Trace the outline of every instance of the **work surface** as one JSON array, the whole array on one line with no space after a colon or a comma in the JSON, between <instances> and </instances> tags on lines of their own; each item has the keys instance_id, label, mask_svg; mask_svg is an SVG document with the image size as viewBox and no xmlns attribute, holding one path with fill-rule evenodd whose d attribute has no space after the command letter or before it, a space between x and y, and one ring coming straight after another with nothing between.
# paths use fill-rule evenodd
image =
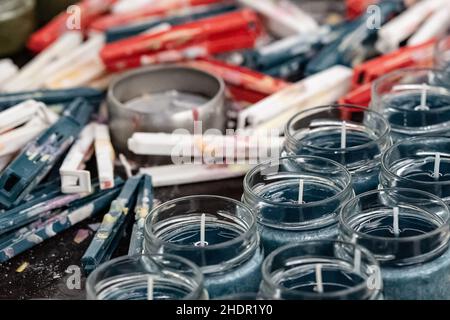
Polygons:
<instances>
[{"instance_id":1,"label":"work surface","mask_svg":"<svg viewBox=\"0 0 450 320\"><path fill-rule=\"evenodd\" d=\"M0 299L85 299L85 276L81 274L81 288L70 289L67 283L75 284L74 280L77 273L73 271L79 266L81 257L87 248L94 233L89 226L101 221L102 214L95 218L87 220L44 242L5 263L0 265ZM182 196L205 194L225 196L240 200L242 193L242 178L223 180L223 181L180 186L160 188L155 190L155 198L163 202ZM119 256L127 253L130 235L130 227L125 233L114 256ZM90 236L78 245L74 240L79 229L90 230ZM17 269L24 263L30 263L21 273Z\"/></svg>"}]
</instances>

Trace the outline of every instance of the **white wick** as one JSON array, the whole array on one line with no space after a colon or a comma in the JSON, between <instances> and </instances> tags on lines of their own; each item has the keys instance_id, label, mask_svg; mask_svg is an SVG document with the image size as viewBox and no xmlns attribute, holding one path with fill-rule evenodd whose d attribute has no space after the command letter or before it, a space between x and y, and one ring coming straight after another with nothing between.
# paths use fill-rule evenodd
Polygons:
<instances>
[{"instance_id":1,"label":"white wick","mask_svg":"<svg viewBox=\"0 0 450 320\"><path fill-rule=\"evenodd\" d=\"M342 124L341 129L341 149L347 148L346 147L346 134L347 136L346 129L346 124L345 120Z\"/></svg>"},{"instance_id":2,"label":"white wick","mask_svg":"<svg viewBox=\"0 0 450 320\"><path fill-rule=\"evenodd\" d=\"M204 213L201 215L200 232L200 246L204 246L206 245L205 234L205 219L206 217Z\"/></svg>"},{"instance_id":3,"label":"white wick","mask_svg":"<svg viewBox=\"0 0 450 320\"><path fill-rule=\"evenodd\" d=\"M154 286L154 281L152 276L148 276L147 281L147 300L153 300Z\"/></svg>"},{"instance_id":4,"label":"white wick","mask_svg":"<svg viewBox=\"0 0 450 320\"><path fill-rule=\"evenodd\" d=\"M355 248L354 261L354 271L358 273L360 272L361 258L361 252L359 248Z\"/></svg>"},{"instance_id":5,"label":"white wick","mask_svg":"<svg viewBox=\"0 0 450 320\"><path fill-rule=\"evenodd\" d=\"M398 237L400 233L399 226L399 209L398 207L394 207L393 210L393 230L396 237Z\"/></svg>"},{"instance_id":6,"label":"white wick","mask_svg":"<svg viewBox=\"0 0 450 320\"><path fill-rule=\"evenodd\" d=\"M305 180L301 179L300 178L299 183L298 200L298 204L302 204L303 202L304 186L304 181Z\"/></svg>"},{"instance_id":7,"label":"white wick","mask_svg":"<svg viewBox=\"0 0 450 320\"><path fill-rule=\"evenodd\" d=\"M422 86L421 98L421 102L420 105L415 107L415 110L418 111L425 111L429 110L429 108L427 104L427 87L426 83L423 83Z\"/></svg>"},{"instance_id":8,"label":"white wick","mask_svg":"<svg viewBox=\"0 0 450 320\"><path fill-rule=\"evenodd\" d=\"M323 287L322 272L322 265L320 264L316 264L315 267L316 288L316 289L318 293L323 293L324 289Z\"/></svg>"},{"instance_id":9,"label":"white wick","mask_svg":"<svg viewBox=\"0 0 450 320\"><path fill-rule=\"evenodd\" d=\"M439 180L440 172L440 166L441 158L440 153L436 153L435 155L434 170L434 178L437 180Z\"/></svg>"}]
</instances>

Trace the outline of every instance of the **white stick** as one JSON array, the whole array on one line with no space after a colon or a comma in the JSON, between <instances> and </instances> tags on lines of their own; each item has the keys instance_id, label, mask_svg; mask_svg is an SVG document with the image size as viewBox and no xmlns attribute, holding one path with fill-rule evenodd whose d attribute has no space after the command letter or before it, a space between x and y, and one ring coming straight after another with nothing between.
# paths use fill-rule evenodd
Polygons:
<instances>
[{"instance_id":1,"label":"white stick","mask_svg":"<svg viewBox=\"0 0 450 320\"><path fill-rule=\"evenodd\" d=\"M399 209L398 207L394 207L393 210L393 228L394 234L397 238L398 237L400 233L399 226Z\"/></svg>"},{"instance_id":2,"label":"white stick","mask_svg":"<svg viewBox=\"0 0 450 320\"><path fill-rule=\"evenodd\" d=\"M200 232L200 246L206 246L205 231L205 221L206 217L204 213L201 215Z\"/></svg>"},{"instance_id":3,"label":"white stick","mask_svg":"<svg viewBox=\"0 0 450 320\"><path fill-rule=\"evenodd\" d=\"M436 153L435 157L434 168L434 178L437 180L439 180L440 174L440 166L441 158L440 153Z\"/></svg>"},{"instance_id":4,"label":"white stick","mask_svg":"<svg viewBox=\"0 0 450 320\"><path fill-rule=\"evenodd\" d=\"M154 300L154 295L153 297L154 291L154 280L152 276L148 276L147 281L147 300L150 300L148 301Z\"/></svg>"},{"instance_id":5,"label":"white stick","mask_svg":"<svg viewBox=\"0 0 450 320\"><path fill-rule=\"evenodd\" d=\"M11 59L1 59L0 62L0 93L1 91L1 87L11 79L17 74L19 70L17 66L15 65Z\"/></svg>"},{"instance_id":6,"label":"white stick","mask_svg":"<svg viewBox=\"0 0 450 320\"><path fill-rule=\"evenodd\" d=\"M99 180L100 180L100 189L102 190L112 188L114 187L114 159L115 157L114 150L111 143L108 127L107 125L100 124L96 124L95 131L95 149L97 164Z\"/></svg>"},{"instance_id":7,"label":"white stick","mask_svg":"<svg viewBox=\"0 0 450 320\"><path fill-rule=\"evenodd\" d=\"M346 147L346 140L347 136L346 129L346 123L344 120L341 127L341 149L345 149Z\"/></svg>"},{"instance_id":8,"label":"white stick","mask_svg":"<svg viewBox=\"0 0 450 320\"><path fill-rule=\"evenodd\" d=\"M361 260L361 251L357 248L355 248L354 263L354 271L359 273L360 272Z\"/></svg>"},{"instance_id":9,"label":"white stick","mask_svg":"<svg viewBox=\"0 0 450 320\"><path fill-rule=\"evenodd\" d=\"M318 293L322 293L324 292L322 274L322 266L321 264L317 264L316 263L315 268L316 287Z\"/></svg>"},{"instance_id":10,"label":"white stick","mask_svg":"<svg viewBox=\"0 0 450 320\"><path fill-rule=\"evenodd\" d=\"M299 180L299 185L298 200L298 204L302 204L303 202L304 185L304 180L302 179Z\"/></svg>"}]
</instances>

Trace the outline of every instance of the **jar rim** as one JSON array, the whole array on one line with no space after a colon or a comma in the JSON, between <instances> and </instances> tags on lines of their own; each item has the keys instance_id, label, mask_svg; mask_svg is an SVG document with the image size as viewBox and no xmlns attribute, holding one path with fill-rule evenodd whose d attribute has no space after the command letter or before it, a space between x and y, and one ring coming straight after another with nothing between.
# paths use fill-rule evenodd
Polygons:
<instances>
[{"instance_id":1,"label":"jar rim","mask_svg":"<svg viewBox=\"0 0 450 320\"><path fill-rule=\"evenodd\" d=\"M450 214L449 208L442 199L430 193L416 189L404 188L382 188L384 189L373 190L360 194L343 204L339 217L339 224L348 231L362 239L382 241L389 243L402 243L414 241L418 241L432 237L446 230L449 230ZM435 229L429 232L415 236L401 237L396 238L390 237L383 237L370 235L356 230L348 224L344 216L344 212L347 207L355 203L364 197L385 192L389 192L392 191L400 191L420 194L429 198L431 198L442 205L442 207L446 209L447 217L445 221L443 221L442 225Z\"/></svg>"},{"instance_id":2,"label":"jar rim","mask_svg":"<svg viewBox=\"0 0 450 320\"><path fill-rule=\"evenodd\" d=\"M361 252L361 257L364 257L369 260L371 264L378 267L379 263L370 251L358 244L339 240L313 240L300 243L288 244L276 249L267 256L262 265L262 275L263 281L270 284L282 292L290 293L292 290L271 281L271 274L268 267L279 253L289 249L304 246L314 246L326 244L339 244L345 246L352 246ZM350 288L342 290L331 292L318 293L300 292L295 291L295 294L307 298L316 298L320 295L322 297L331 299L336 298L342 295L350 294L367 288L367 282L362 282L362 283ZM381 290L377 288L374 292L378 292Z\"/></svg>"},{"instance_id":3,"label":"jar rim","mask_svg":"<svg viewBox=\"0 0 450 320\"><path fill-rule=\"evenodd\" d=\"M175 261L180 262L188 267L192 270L194 277L193 277L195 281L198 285L195 291L190 292L184 299L188 300L193 299L198 296L203 289L204 276L199 267L187 259L183 258L183 257L171 254L161 254L146 254L128 255L115 258L106 262L102 264L94 270L92 272L88 277L86 281L86 286L87 296L97 297L97 293L95 289L95 283L99 274L103 271L116 264L121 263L127 261L135 261L139 260L144 257L152 258L159 258L165 260Z\"/></svg>"},{"instance_id":4,"label":"jar rim","mask_svg":"<svg viewBox=\"0 0 450 320\"><path fill-rule=\"evenodd\" d=\"M331 197L318 201L306 203L296 204L290 204L275 202L268 199L262 197L253 191L253 190L249 185L249 180L252 176L258 172L265 166L272 164L273 160L267 160L261 163L254 167L245 175L243 184L244 192L247 192L254 197L261 201L272 205L286 207L293 207L306 208L310 207L324 204L328 202L333 201L340 197L344 194L348 192L352 187L352 180L351 175L347 168L341 164L332 160L326 158L315 156L298 156L287 156L278 158L276 161L289 160L300 159L304 158L314 160L320 160L326 162L328 162L333 165L337 168L342 169L348 179L347 179L345 187L336 194Z\"/></svg>"},{"instance_id":5,"label":"jar rim","mask_svg":"<svg viewBox=\"0 0 450 320\"><path fill-rule=\"evenodd\" d=\"M392 178L404 180L413 182L416 184L420 184L429 186L432 185L449 185L450 181L420 181L406 177L400 176L391 171L387 164L388 160L387 159L396 148L404 143L430 139L434 140L439 139L446 140L450 142L450 137L428 136L424 136L420 137L412 137L404 139L399 141L388 149L382 156L381 161L381 167L382 171Z\"/></svg>"},{"instance_id":6,"label":"jar rim","mask_svg":"<svg viewBox=\"0 0 450 320\"><path fill-rule=\"evenodd\" d=\"M334 109L345 108L349 109L358 110L364 113L369 113L375 116L382 124L383 122L384 129L380 135L375 139L369 142L360 145L349 147L344 148L328 149L331 151L344 153L347 152L360 150L379 143L389 137L390 131L390 125L386 119L382 115L375 111L365 107L356 105L348 104L330 104L326 105L318 106L304 110L299 112L289 119L285 127L284 133L285 133L286 140L295 145L300 146L306 146L312 149L323 150L323 148L317 147L313 145L305 145L302 140L299 140L295 138L290 129L294 122L298 120L299 116L303 116L303 115L313 111L318 111L330 109Z\"/></svg>"},{"instance_id":7,"label":"jar rim","mask_svg":"<svg viewBox=\"0 0 450 320\"><path fill-rule=\"evenodd\" d=\"M163 203L151 210L145 219L144 228L145 233L154 243L177 250L201 250L205 251L222 249L244 241L247 237L253 233L256 226L256 219L250 207L239 201L227 197L212 195L192 195L174 199ZM216 244L204 246L195 246L175 244L165 240L163 240L156 236L151 229L151 218L154 214L156 212L162 208L172 206L181 201L188 201L192 199L202 199L216 199L234 204L240 207L246 211L250 219L251 219L247 230L236 237L230 240Z\"/></svg>"}]
</instances>

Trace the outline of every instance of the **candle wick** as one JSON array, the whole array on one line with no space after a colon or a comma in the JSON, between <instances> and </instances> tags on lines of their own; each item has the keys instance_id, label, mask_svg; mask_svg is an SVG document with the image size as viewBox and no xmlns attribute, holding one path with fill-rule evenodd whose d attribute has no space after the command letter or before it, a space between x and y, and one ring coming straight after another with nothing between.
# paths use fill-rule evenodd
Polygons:
<instances>
[{"instance_id":1,"label":"candle wick","mask_svg":"<svg viewBox=\"0 0 450 320\"><path fill-rule=\"evenodd\" d=\"M153 298L154 292L154 281L152 276L148 276L147 281L147 300L154 300L154 296Z\"/></svg>"},{"instance_id":2,"label":"candle wick","mask_svg":"<svg viewBox=\"0 0 450 320\"><path fill-rule=\"evenodd\" d=\"M360 272L361 260L361 250L360 252L359 248L355 248L354 263L354 271L358 273Z\"/></svg>"},{"instance_id":3,"label":"candle wick","mask_svg":"<svg viewBox=\"0 0 450 320\"><path fill-rule=\"evenodd\" d=\"M298 200L298 204L300 204L304 203L303 199L304 193L304 180L302 179L299 180L299 185Z\"/></svg>"},{"instance_id":4,"label":"candle wick","mask_svg":"<svg viewBox=\"0 0 450 320\"><path fill-rule=\"evenodd\" d=\"M395 236L398 237L400 233L399 224L399 209L400 208L396 207L394 208L393 209L393 231Z\"/></svg>"},{"instance_id":5,"label":"candle wick","mask_svg":"<svg viewBox=\"0 0 450 320\"><path fill-rule=\"evenodd\" d=\"M427 104L427 86L424 82L422 85L421 100L421 101L420 105L415 107L415 110L418 111L428 111L429 109L428 105Z\"/></svg>"},{"instance_id":6,"label":"candle wick","mask_svg":"<svg viewBox=\"0 0 450 320\"><path fill-rule=\"evenodd\" d=\"M318 293L322 293L324 292L322 274L322 265L320 264L316 264L315 267L316 286L316 289Z\"/></svg>"},{"instance_id":7,"label":"candle wick","mask_svg":"<svg viewBox=\"0 0 450 320\"><path fill-rule=\"evenodd\" d=\"M341 149L345 149L346 147L346 140L347 136L346 129L346 124L345 120L342 124L341 129Z\"/></svg>"},{"instance_id":8,"label":"candle wick","mask_svg":"<svg viewBox=\"0 0 450 320\"><path fill-rule=\"evenodd\" d=\"M434 178L437 180L439 180L440 174L440 164L441 160L440 153L436 153L435 157L434 166Z\"/></svg>"},{"instance_id":9,"label":"candle wick","mask_svg":"<svg viewBox=\"0 0 450 320\"><path fill-rule=\"evenodd\" d=\"M206 245L205 232L205 219L206 217L204 213L201 216L200 233L200 246L204 246Z\"/></svg>"}]
</instances>

